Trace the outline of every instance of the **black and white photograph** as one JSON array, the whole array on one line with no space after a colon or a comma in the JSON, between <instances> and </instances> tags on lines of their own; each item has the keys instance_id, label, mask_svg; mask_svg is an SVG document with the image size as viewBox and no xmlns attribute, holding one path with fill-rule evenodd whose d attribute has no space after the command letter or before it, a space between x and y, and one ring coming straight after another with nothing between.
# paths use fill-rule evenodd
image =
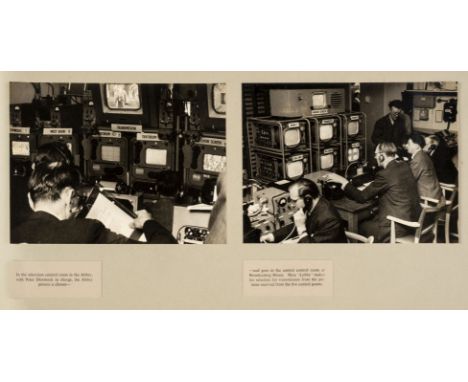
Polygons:
<instances>
[{"instance_id":1,"label":"black and white photograph","mask_svg":"<svg viewBox=\"0 0 468 382\"><path fill-rule=\"evenodd\" d=\"M226 189L225 185L226 157L226 87L224 83L198 84L104 83L10 82L10 226L12 243L76 244L87 243L119 244L124 243L171 244L226 244Z\"/></svg>"},{"instance_id":2,"label":"black and white photograph","mask_svg":"<svg viewBox=\"0 0 468 382\"><path fill-rule=\"evenodd\" d=\"M244 83L242 90L243 124L243 217L244 243L458 243L458 139L459 123L457 115L458 83L451 81L435 82L260 83Z\"/></svg>"}]
</instances>

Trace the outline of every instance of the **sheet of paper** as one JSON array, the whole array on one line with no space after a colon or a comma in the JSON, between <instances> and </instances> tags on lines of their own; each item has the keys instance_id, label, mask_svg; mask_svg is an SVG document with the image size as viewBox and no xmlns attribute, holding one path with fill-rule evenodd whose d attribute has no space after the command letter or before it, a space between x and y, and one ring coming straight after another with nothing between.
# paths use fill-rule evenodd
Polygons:
<instances>
[{"instance_id":1,"label":"sheet of paper","mask_svg":"<svg viewBox=\"0 0 468 382\"><path fill-rule=\"evenodd\" d=\"M129 226L134 219L107 198L100 193L97 197L92 207L86 217L90 219L94 219L98 220L111 231L125 236L129 238L135 230ZM143 233L138 240L140 241L147 241Z\"/></svg>"}]
</instances>

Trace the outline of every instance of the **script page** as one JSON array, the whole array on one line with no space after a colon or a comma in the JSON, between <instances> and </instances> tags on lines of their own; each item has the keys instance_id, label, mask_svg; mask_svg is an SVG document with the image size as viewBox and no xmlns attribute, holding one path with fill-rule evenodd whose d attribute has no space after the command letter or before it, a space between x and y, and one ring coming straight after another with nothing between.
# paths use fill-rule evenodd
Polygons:
<instances>
[{"instance_id":1,"label":"script page","mask_svg":"<svg viewBox=\"0 0 468 382\"><path fill-rule=\"evenodd\" d=\"M97 197L93 205L87 214L86 218L99 220L105 227L114 232L130 238L134 231L134 229L130 227L130 224L133 220L133 218L107 198L100 193ZM140 241L146 241L143 233L138 240Z\"/></svg>"}]
</instances>

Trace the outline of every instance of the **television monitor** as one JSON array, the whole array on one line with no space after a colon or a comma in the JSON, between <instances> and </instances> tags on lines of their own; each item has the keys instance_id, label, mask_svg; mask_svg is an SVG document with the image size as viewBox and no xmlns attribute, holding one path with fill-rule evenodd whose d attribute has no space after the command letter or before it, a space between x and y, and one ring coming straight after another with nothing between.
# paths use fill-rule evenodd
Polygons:
<instances>
[{"instance_id":1,"label":"television monitor","mask_svg":"<svg viewBox=\"0 0 468 382\"><path fill-rule=\"evenodd\" d=\"M105 84L105 96L106 104L109 109L113 111L135 111L141 109L141 102L138 84L133 83L129 84L112 84Z\"/></svg>"},{"instance_id":2,"label":"television monitor","mask_svg":"<svg viewBox=\"0 0 468 382\"><path fill-rule=\"evenodd\" d=\"M360 152L359 148L349 148L348 151L348 162L352 162L356 161L360 159Z\"/></svg>"},{"instance_id":3,"label":"television monitor","mask_svg":"<svg viewBox=\"0 0 468 382\"><path fill-rule=\"evenodd\" d=\"M219 155L206 153L203 158L203 171L215 172L217 173L221 172L225 169L226 165L226 156Z\"/></svg>"},{"instance_id":4,"label":"television monitor","mask_svg":"<svg viewBox=\"0 0 468 382\"><path fill-rule=\"evenodd\" d=\"M301 133L299 129L300 128L293 128L286 130L284 133L284 143L286 147L294 147L299 145L301 141Z\"/></svg>"},{"instance_id":5,"label":"television monitor","mask_svg":"<svg viewBox=\"0 0 468 382\"><path fill-rule=\"evenodd\" d=\"M145 152L145 162L147 165L162 166L166 166L167 164L167 149L147 148Z\"/></svg>"},{"instance_id":6,"label":"television monitor","mask_svg":"<svg viewBox=\"0 0 468 382\"><path fill-rule=\"evenodd\" d=\"M30 154L30 145L29 141L12 141L12 155L15 156L29 156Z\"/></svg>"},{"instance_id":7,"label":"television monitor","mask_svg":"<svg viewBox=\"0 0 468 382\"><path fill-rule=\"evenodd\" d=\"M358 134L359 132L359 121L350 121L348 124L347 130L348 136L354 136Z\"/></svg>"},{"instance_id":8,"label":"television monitor","mask_svg":"<svg viewBox=\"0 0 468 382\"><path fill-rule=\"evenodd\" d=\"M321 92L319 93L313 93L312 96L312 108L315 110L319 109L323 109L327 108L327 99L326 94L325 92Z\"/></svg>"},{"instance_id":9,"label":"television monitor","mask_svg":"<svg viewBox=\"0 0 468 382\"><path fill-rule=\"evenodd\" d=\"M320 158L320 164L321 170L326 170L331 169L334 165L334 155L333 153L330 153L326 154L322 154Z\"/></svg>"},{"instance_id":10,"label":"television monitor","mask_svg":"<svg viewBox=\"0 0 468 382\"><path fill-rule=\"evenodd\" d=\"M300 160L296 161L292 161L287 163L286 166L286 174L289 179L296 179L302 177L304 173L304 163Z\"/></svg>"},{"instance_id":11,"label":"television monitor","mask_svg":"<svg viewBox=\"0 0 468 382\"><path fill-rule=\"evenodd\" d=\"M320 126L319 136L321 141L327 141L333 138L333 125L331 124L324 124Z\"/></svg>"},{"instance_id":12,"label":"television monitor","mask_svg":"<svg viewBox=\"0 0 468 382\"><path fill-rule=\"evenodd\" d=\"M101 148L101 158L103 161L114 162L120 162L120 150L121 150L120 146L108 145L102 145Z\"/></svg>"},{"instance_id":13,"label":"television monitor","mask_svg":"<svg viewBox=\"0 0 468 382\"><path fill-rule=\"evenodd\" d=\"M227 114L226 113L226 84L224 83L219 83L215 84L212 84L211 90L212 96L212 109L213 109L215 113L223 115Z\"/></svg>"}]
</instances>

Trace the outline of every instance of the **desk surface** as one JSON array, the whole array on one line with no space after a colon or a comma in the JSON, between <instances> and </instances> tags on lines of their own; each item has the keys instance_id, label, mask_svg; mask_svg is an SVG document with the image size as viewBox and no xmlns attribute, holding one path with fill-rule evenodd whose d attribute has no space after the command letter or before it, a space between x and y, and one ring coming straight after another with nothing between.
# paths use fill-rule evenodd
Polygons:
<instances>
[{"instance_id":1,"label":"desk surface","mask_svg":"<svg viewBox=\"0 0 468 382\"><path fill-rule=\"evenodd\" d=\"M334 205L342 219L347 222L347 229L352 232L358 232L359 224L360 221L370 217L371 211L376 202L375 200L363 203L357 202L345 196L343 198L336 200L331 200L331 203ZM306 178L315 182L316 182L320 189L322 188L318 180L331 172L325 171L318 171L304 176Z\"/></svg>"},{"instance_id":2,"label":"desk surface","mask_svg":"<svg viewBox=\"0 0 468 382\"><path fill-rule=\"evenodd\" d=\"M358 212L369 208L374 205L373 201L362 203L357 202L345 196L343 198L336 200L332 200L331 203L338 209L343 210L347 212ZM321 189L320 183L318 181L324 176L332 173L328 171L318 171L305 175L304 178L314 181L319 187Z\"/></svg>"}]
</instances>

